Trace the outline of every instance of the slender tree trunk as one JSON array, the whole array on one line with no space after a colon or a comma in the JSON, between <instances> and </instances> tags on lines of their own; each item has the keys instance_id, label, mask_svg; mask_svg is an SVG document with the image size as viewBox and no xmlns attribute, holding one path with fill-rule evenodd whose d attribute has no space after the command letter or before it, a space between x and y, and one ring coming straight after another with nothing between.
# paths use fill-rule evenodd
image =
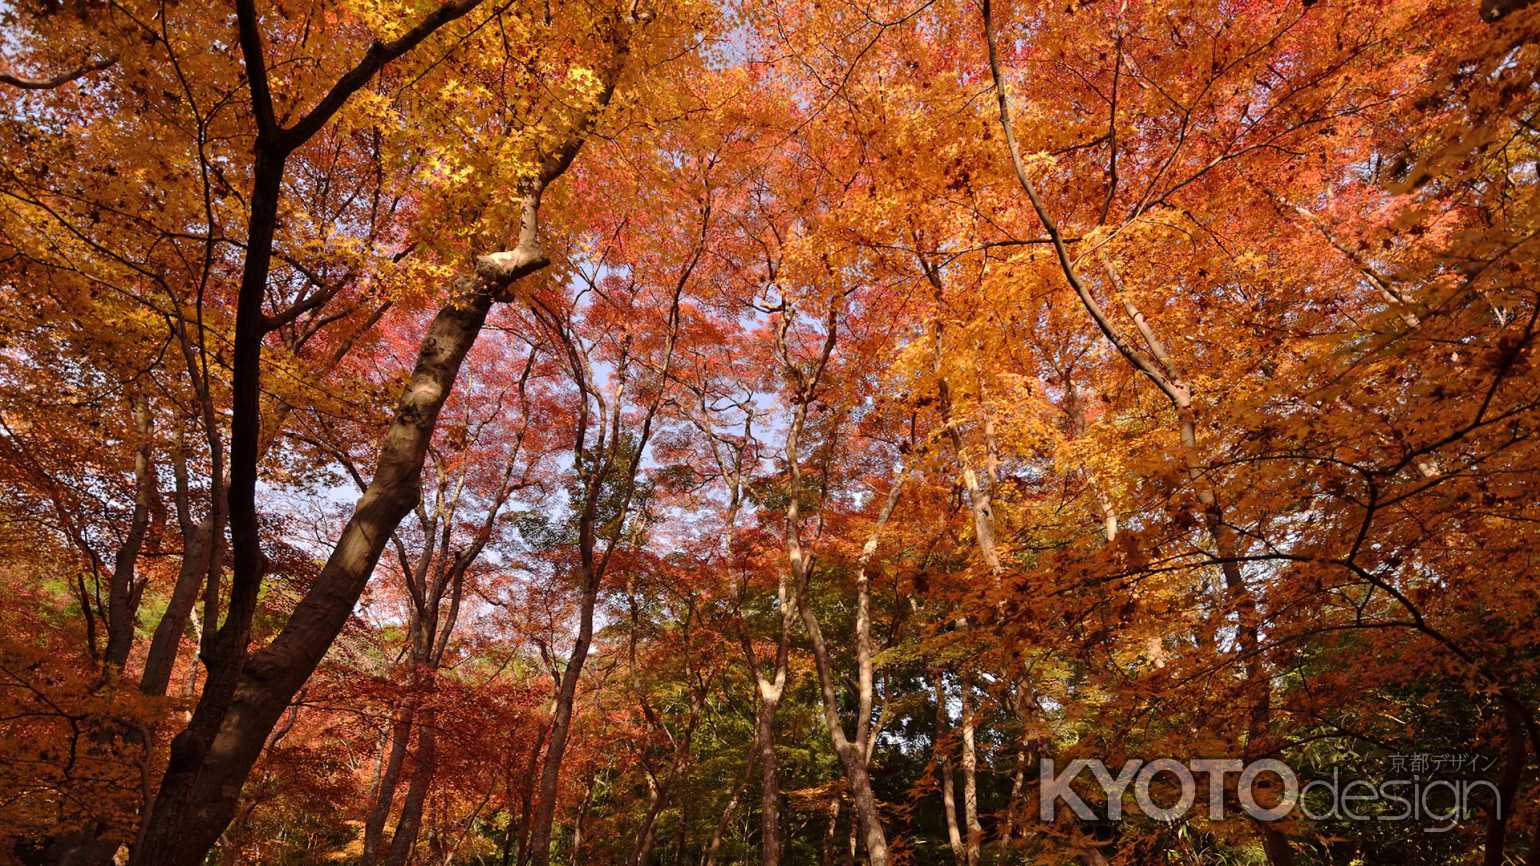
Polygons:
<instances>
[{"instance_id":1,"label":"slender tree trunk","mask_svg":"<svg viewBox=\"0 0 1540 866\"><path fill-rule=\"evenodd\" d=\"M176 581L164 612L153 634L140 683L140 691L147 695L161 696L166 695L184 635L208 571L213 528L208 520L198 522L191 533L185 534L183 542L183 554Z\"/></svg>"},{"instance_id":2,"label":"slender tree trunk","mask_svg":"<svg viewBox=\"0 0 1540 866\"><path fill-rule=\"evenodd\" d=\"M896 505L908 472L902 468L879 512L874 528L863 546L856 572L856 613L853 637L857 652L857 704L854 739L846 736L840 713L828 648L813 608L805 602L811 571L810 557L801 545L799 500L793 494L786 511L786 541L788 569L796 581L801 602L797 605L811 644L820 687L825 721L834 750L842 763L853 804L853 813L859 820L870 866L887 866L889 854L878 802L870 782L868 750L874 691L869 584L866 566L876 549L880 535ZM800 489L798 442L806 409L818 381L815 374L801 390L795 415L787 433L786 452L792 491ZM827 361L835 341L834 316L837 308L831 304L825 348L818 369Z\"/></svg>"},{"instance_id":3,"label":"slender tree trunk","mask_svg":"<svg viewBox=\"0 0 1540 866\"><path fill-rule=\"evenodd\" d=\"M943 811L950 845L956 866L965 866L967 857L957 816L952 760L946 739L947 735L947 709L943 673L938 670L935 675L935 728L933 749L937 760L937 767L940 778Z\"/></svg>"},{"instance_id":4,"label":"slender tree trunk","mask_svg":"<svg viewBox=\"0 0 1540 866\"><path fill-rule=\"evenodd\" d=\"M571 860L573 864L583 863L581 855L585 834L585 827L592 802L591 798L592 794L591 788L589 793L585 795L580 805L579 810L574 826Z\"/></svg>"},{"instance_id":5,"label":"slender tree trunk","mask_svg":"<svg viewBox=\"0 0 1540 866\"><path fill-rule=\"evenodd\" d=\"M499 857L498 862L500 866L512 866L512 857L514 852L515 840L515 836L511 822L511 814L510 816L510 826L508 827L500 846Z\"/></svg>"},{"instance_id":6,"label":"slender tree trunk","mask_svg":"<svg viewBox=\"0 0 1540 866\"><path fill-rule=\"evenodd\" d=\"M574 704L581 671L588 655L593 631L593 617L598 589L598 577L590 571L585 577L585 586L580 611L579 635L569 655L567 666L563 673L555 704L532 822L530 838L531 862L536 866L549 866L551 840L556 802L559 794L560 771L569 737Z\"/></svg>"},{"instance_id":7,"label":"slender tree trunk","mask_svg":"<svg viewBox=\"0 0 1540 866\"><path fill-rule=\"evenodd\" d=\"M421 713L418 738L418 747L408 789L385 862L385 866L405 866L409 863L419 835L424 805L433 779L436 766L437 711L429 707Z\"/></svg>"},{"instance_id":8,"label":"slender tree trunk","mask_svg":"<svg viewBox=\"0 0 1540 866\"><path fill-rule=\"evenodd\" d=\"M536 769L539 764L550 728L548 723L542 725L528 757L524 772L524 786L521 792L521 807L518 837L518 866L527 866L530 859L530 849L529 842L532 819L531 812L535 797L534 787L537 779Z\"/></svg>"},{"instance_id":9,"label":"slender tree trunk","mask_svg":"<svg viewBox=\"0 0 1540 866\"><path fill-rule=\"evenodd\" d=\"M373 804L366 818L364 833L364 848L360 860L361 866L370 866L378 860L383 844L384 830L389 817L410 741L416 706L414 701L409 701L394 715L389 734L389 752L376 791Z\"/></svg>"},{"instance_id":10,"label":"slender tree trunk","mask_svg":"<svg viewBox=\"0 0 1540 866\"><path fill-rule=\"evenodd\" d=\"M982 829L978 815L976 737L976 721L973 711L970 679L964 676L961 687L961 767L963 775L963 800L966 831L967 866L978 866L982 839Z\"/></svg>"},{"instance_id":11,"label":"slender tree trunk","mask_svg":"<svg viewBox=\"0 0 1540 866\"><path fill-rule=\"evenodd\" d=\"M836 753L843 767L853 803L853 811L860 824L870 866L888 866L888 849L877 800L872 788L866 758L864 736L853 742L846 738L838 712L838 703L834 691L828 651L814 613L805 605L800 605L804 624L809 633L822 692L825 721Z\"/></svg>"},{"instance_id":12,"label":"slender tree trunk","mask_svg":"<svg viewBox=\"0 0 1540 866\"><path fill-rule=\"evenodd\" d=\"M104 659L108 668L121 672L131 651L136 629L138 605L143 586L134 581L137 564L150 524L152 506L157 495L156 480L152 458L152 428L150 407L147 398L136 397L132 399L135 431L139 439L135 455L135 502L126 536L115 557L109 584L107 628L108 635Z\"/></svg>"},{"instance_id":13,"label":"slender tree trunk","mask_svg":"<svg viewBox=\"0 0 1540 866\"><path fill-rule=\"evenodd\" d=\"M853 783L852 797L854 802L854 810L863 828L863 837L870 866L887 866L889 860L887 843L877 800L873 791L865 760L850 760L847 766L847 775Z\"/></svg>"},{"instance_id":14,"label":"slender tree trunk","mask_svg":"<svg viewBox=\"0 0 1540 866\"><path fill-rule=\"evenodd\" d=\"M1031 768L1032 758L1038 749L1037 742L1029 733L1028 716L1033 704L1031 694L1024 685L1015 691L1012 701L1014 714L1022 726L1022 731L1013 761L1012 782L1006 809L1002 839L1008 843L1017 836L1018 820L1025 817L1024 806L1027 789L1027 779ZM1021 830L1025 836L1024 825Z\"/></svg>"},{"instance_id":15,"label":"slender tree trunk","mask_svg":"<svg viewBox=\"0 0 1540 866\"><path fill-rule=\"evenodd\" d=\"M649 806L644 816L632 854L631 860L634 866L646 866L650 862L655 840L655 833L656 820L664 804L664 786L649 776Z\"/></svg>"},{"instance_id":16,"label":"slender tree trunk","mask_svg":"<svg viewBox=\"0 0 1540 866\"><path fill-rule=\"evenodd\" d=\"M820 846L819 861L820 866L834 866L835 848L840 811L840 800L837 796L831 799L827 812L827 822Z\"/></svg>"},{"instance_id":17,"label":"slender tree trunk","mask_svg":"<svg viewBox=\"0 0 1540 866\"><path fill-rule=\"evenodd\" d=\"M1027 761L1027 752L1023 741L1019 746L1013 759L1011 782L1004 819L1004 825L1001 839L1006 842L1013 840L1016 834L1017 818L1024 798Z\"/></svg>"}]
</instances>

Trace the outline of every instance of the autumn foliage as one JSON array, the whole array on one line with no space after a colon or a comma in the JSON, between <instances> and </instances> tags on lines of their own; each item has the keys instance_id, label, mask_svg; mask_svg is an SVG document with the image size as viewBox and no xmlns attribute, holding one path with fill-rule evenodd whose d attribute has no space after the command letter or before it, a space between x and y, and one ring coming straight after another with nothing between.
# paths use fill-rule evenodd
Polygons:
<instances>
[{"instance_id":1,"label":"autumn foliage","mask_svg":"<svg viewBox=\"0 0 1540 866\"><path fill-rule=\"evenodd\" d=\"M1527 0L590 0L234 0L18 0L0 12L0 862L59 866L243 864L699 864L1540 865L1540 8ZM1276 760L1309 779L1481 784L1446 820L1385 805L1250 817L1250 782L1199 786L1196 809L1159 818L1083 776L1073 787L1094 815L1042 807L1057 766L1163 759Z\"/></svg>"}]
</instances>

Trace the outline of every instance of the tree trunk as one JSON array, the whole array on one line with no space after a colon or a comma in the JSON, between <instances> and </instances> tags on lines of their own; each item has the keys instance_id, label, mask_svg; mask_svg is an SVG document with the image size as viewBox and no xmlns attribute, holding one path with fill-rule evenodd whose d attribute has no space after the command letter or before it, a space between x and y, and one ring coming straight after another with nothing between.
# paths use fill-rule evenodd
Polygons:
<instances>
[{"instance_id":1,"label":"tree trunk","mask_svg":"<svg viewBox=\"0 0 1540 866\"><path fill-rule=\"evenodd\" d=\"M385 862L385 866L405 866L409 863L420 831L423 809L434 775L436 764L436 711L430 708L423 711L418 738L418 747L407 793Z\"/></svg>"},{"instance_id":2,"label":"tree trunk","mask_svg":"<svg viewBox=\"0 0 1540 866\"><path fill-rule=\"evenodd\" d=\"M655 828L657 818L664 804L664 786L649 776L649 805L638 833L638 837L633 849L631 860L634 866L645 866L650 862L655 840Z\"/></svg>"},{"instance_id":3,"label":"tree trunk","mask_svg":"<svg viewBox=\"0 0 1540 866\"><path fill-rule=\"evenodd\" d=\"M580 611L579 635L570 653L555 703L538 795L532 821L530 840L531 862L536 866L549 866L551 840L556 802L559 793L560 771L568 740L577 688L582 668L586 660L593 633L593 618L598 589L598 576L589 571L585 578L585 586Z\"/></svg>"},{"instance_id":4,"label":"tree trunk","mask_svg":"<svg viewBox=\"0 0 1540 866\"><path fill-rule=\"evenodd\" d=\"M370 866L378 859L383 843L384 829L390 814L401 771L407 752L415 715L415 703L409 701L396 715L392 722L388 757L377 787L374 802L366 819L364 834L364 846L360 862L364 866Z\"/></svg>"},{"instance_id":5,"label":"tree trunk","mask_svg":"<svg viewBox=\"0 0 1540 866\"><path fill-rule=\"evenodd\" d=\"M780 796L776 755L774 721L782 690L778 688L768 692L762 685L756 721L756 747L759 755L761 786L761 866L779 866L783 848L779 807Z\"/></svg>"},{"instance_id":6,"label":"tree trunk","mask_svg":"<svg viewBox=\"0 0 1540 866\"><path fill-rule=\"evenodd\" d=\"M935 727L933 749L937 762L944 816L950 845L956 866L964 866L967 857L957 817L953 768L949 749L945 743L947 719L946 699L943 675L938 669L935 676Z\"/></svg>"},{"instance_id":7,"label":"tree trunk","mask_svg":"<svg viewBox=\"0 0 1540 866\"><path fill-rule=\"evenodd\" d=\"M1503 701L1503 709L1506 753L1502 771L1499 779L1497 800L1488 814L1485 837L1484 866L1503 866L1505 852L1507 827L1527 759L1524 711L1510 702Z\"/></svg>"},{"instance_id":8,"label":"tree trunk","mask_svg":"<svg viewBox=\"0 0 1540 866\"><path fill-rule=\"evenodd\" d=\"M266 561L261 550L255 499L261 432L261 343L271 324L263 312L285 165L290 154L310 140L384 65L410 51L444 25L468 13L481 0L452 0L388 43L375 42L360 61L336 81L324 97L290 127L281 126L274 112L258 15L253 0L235 0L237 29L257 129L244 258L234 326L229 486L225 496L232 540L233 581L224 624L210 636L216 609L218 555L211 555L205 605L208 677L190 723L172 742L167 767L130 862L134 866L198 866L232 819L240 791L277 720L341 630L377 562L387 538L419 498L420 471L439 412L495 298L514 281L547 265L536 238L540 191L569 166L587 132L574 135L545 163L524 197L524 220L516 249L479 257L476 276L461 280L427 330L413 373L382 444L376 471L324 567L279 634L264 650L250 657L247 646ZM614 84L609 78L600 104L607 103ZM218 546L220 521L215 520L213 541Z\"/></svg>"},{"instance_id":9,"label":"tree trunk","mask_svg":"<svg viewBox=\"0 0 1540 866\"><path fill-rule=\"evenodd\" d=\"M190 533L184 534L182 559L179 567L178 576L166 608L153 634L140 683L140 691L147 695L164 696L167 692L181 643L208 571L213 526L205 520L198 523Z\"/></svg>"},{"instance_id":10,"label":"tree trunk","mask_svg":"<svg viewBox=\"0 0 1540 866\"><path fill-rule=\"evenodd\" d=\"M728 825L749 783L758 753L758 748L751 748L741 774L721 812L702 857L702 866L717 866L722 842ZM756 747L758 738L756 733Z\"/></svg>"},{"instance_id":11,"label":"tree trunk","mask_svg":"<svg viewBox=\"0 0 1540 866\"><path fill-rule=\"evenodd\" d=\"M887 866L889 859L885 833L882 824L879 807L872 788L865 760L863 758L847 760L847 776L851 779L854 810L862 826L862 837L865 845L870 866Z\"/></svg>"},{"instance_id":12,"label":"tree trunk","mask_svg":"<svg viewBox=\"0 0 1540 866\"><path fill-rule=\"evenodd\" d=\"M531 815L534 799L534 786L536 782L536 768L540 760L549 731L549 724L542 724L536 740L532 747L524 771L524 785L521 794L521 808L518 835L518 866L528 866L530 858L529 840L532 821Z\"/></svg>"},{"instance_id":13,"label":"tree trunk","mask_svg":"<svg viewBox=\"0 0 1540 866\"><path fill-rule=\"evenodd\" d=\"M978 866L982 839L982 829L978 816L976 743L975 735L976 721L973 714L970 678L964 676L960 690L961 700L961 767L963 774L963 797L966 832L966 853L968 866Z\"/></svg>"},{"instance_id":14,"label":"tree trunk","mask_svg":"<svg viewBox=\"0 0 1540 866\"><path fill-rule=\"evenodd\" d=\"M820 846L819 861L819 866L834 866L835 847L840 811L840 800L837 796L831 799L827 812L827 822Z\"/></svg>"},{"instance_id":15,"label":"tree trunk","mask_svg":"<svg viewBox=\"0 0 1540 866\"><path fill-rule=\"evenodd\" d=\"M115 557L112 573L110 577L105 660L107 667L121 672L131 651L136 629L138 603L144 586L134 581L137 563L150 525L151 509L157 495L152 453L150 405L145 397L132 397L135 430L139 438L135 458L135 504L125 538Z\"/></svg>"},{"instance_id":16,"label":"tree trunk","mask_svg":"<svg viewBox=\"0 0 1540 866\"><path fill-rule=\"evenodd\" d=\"M836 754L841 760L871 866L888 866L888 849L877 800L871 785L868 766L871 716L874 690L869 588L866 566L875 551L883 528L895 507L908 472L902 467L880 510L873 529L862 548L856 574L856 612L853 636L857 651L857 704L854 739L847 737L840 714L828 649L815 610L805 602L812 568L810 555L802 548L800 533L801 519L797 496L792 496L786 510L786 542L788 569L797 582L799 612L810 641L820 688L824 719ZM804 386L786 440L786 453L792 490L800 489L798 440L813 386ZM828 333L819 371L828 358L834 344L834 315L837 307L831 303ZM816 385L817 375L810 379Z\"/></svg>"},{"instance_id":17,"label":"tree trunk","mask_svg":"<svg viewBox=\"0 0 1540 866\"><path fill-rule=\"evenodd\" d=\"M263 650L228 667L214 666L190 724L172 743L169 764L131 862L132 866L198 866L231 819L242 785L276 722L344 625L376 564L389 535L419 499L420 470L439 412L452 389L460 364L478 336L499 285L481 279L463 279L452 299L434 318L421 344L416 365L383 440L376 471L325 565L276 638Z\"/></svg>"},{"instance_id":18,"label":"tree trunk","mask_svg":"<svg viewBox=\"0 0 1540 866\"><path fill-rule=\"evenodd\" d=\"M853 804L854 813L858 820L871 866L888 866L888 851L876 798L871 786L863 737L853 742L846 737L839 717L838 702L834 692L828 651L815 615L806 604L799 604L803 620L809 634L822 692L824 717L836 753L842 763Z\"/></svg>"}]
</instances>

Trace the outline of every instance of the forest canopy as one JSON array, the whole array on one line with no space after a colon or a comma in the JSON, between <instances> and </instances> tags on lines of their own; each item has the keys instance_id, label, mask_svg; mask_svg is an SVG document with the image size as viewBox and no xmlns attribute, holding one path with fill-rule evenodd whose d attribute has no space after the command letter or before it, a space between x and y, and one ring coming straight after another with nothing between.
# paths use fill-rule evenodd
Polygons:
<instances>
[{"instance_id":1,"label":"forest canopy","mask_svg":"<svg viewBox=\"0 0 1540 866\"><path fill-rule=\"evenodd\" d=\"M449 866L1540 865L1540 4L1509 0L11 0L0 17L0 861L55 866Z\"/></svg>"}]
</instances>

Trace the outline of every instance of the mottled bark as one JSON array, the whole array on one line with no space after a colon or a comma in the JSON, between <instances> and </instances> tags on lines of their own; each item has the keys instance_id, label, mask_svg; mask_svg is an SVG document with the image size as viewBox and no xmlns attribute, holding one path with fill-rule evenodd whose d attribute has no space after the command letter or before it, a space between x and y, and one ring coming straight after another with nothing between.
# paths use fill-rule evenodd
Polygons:
<instances>
[{"instance_id":1,"label":"mottled bark","mask_svg":"<svg viewBox=\"0 0 1540 866\"><path fill-rule=\"evenodd\" d=\"M965 677L960 690L961 736L961 768L963 776L963 802L966 833L965 841L966 861L969 866L978 866L982 842L982 829L978 814L976 728L970 682Z\"/></svg>"},{"instance_id":2,"label":"mottled bark","mask_svg":"<svg viewBox=\"0 0 1540 866\"><path fill-rule=\"evenodd\" d=\"M820 866L834 866L835 849L840 811L840 799L836 796L831 799L827 810L827 817L824 831L820 845L819 860Z\"/></svg>"}]
</instances>

